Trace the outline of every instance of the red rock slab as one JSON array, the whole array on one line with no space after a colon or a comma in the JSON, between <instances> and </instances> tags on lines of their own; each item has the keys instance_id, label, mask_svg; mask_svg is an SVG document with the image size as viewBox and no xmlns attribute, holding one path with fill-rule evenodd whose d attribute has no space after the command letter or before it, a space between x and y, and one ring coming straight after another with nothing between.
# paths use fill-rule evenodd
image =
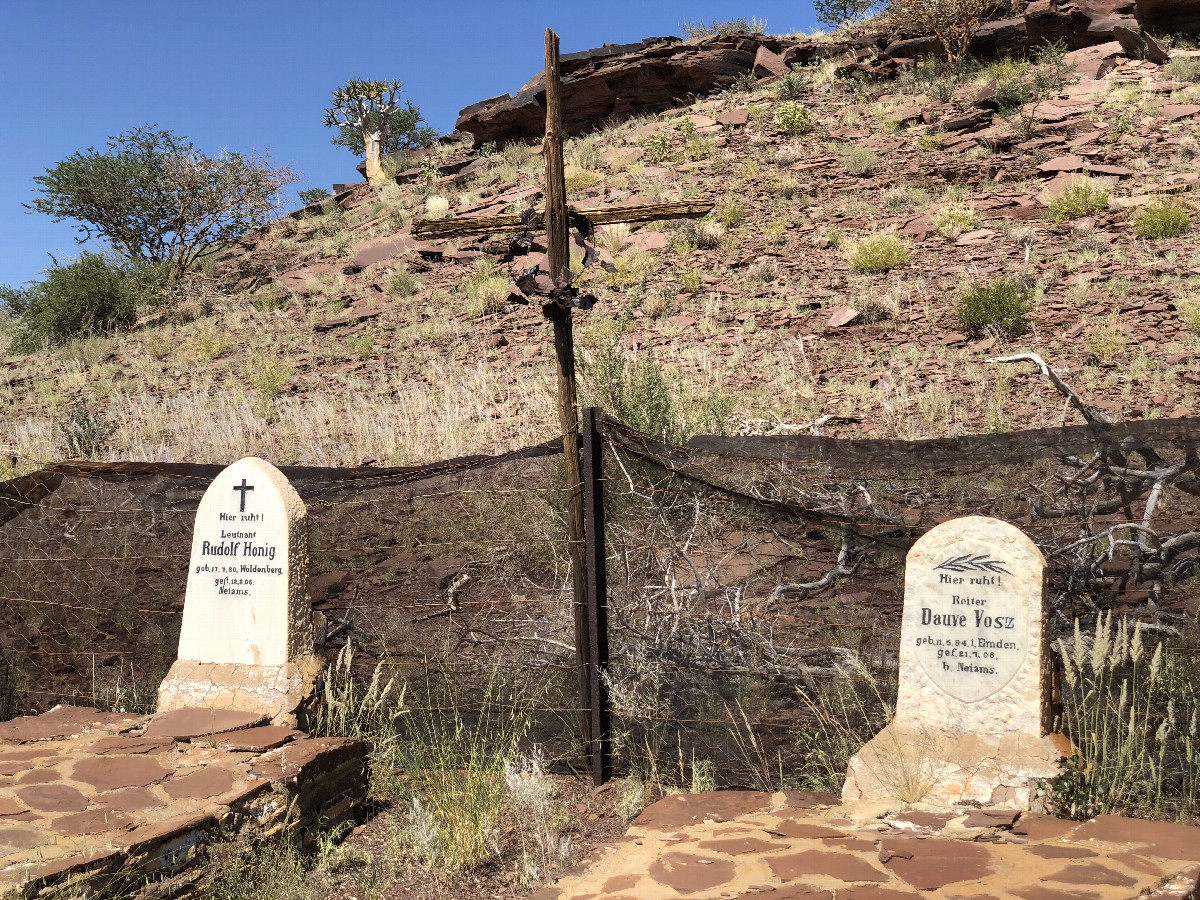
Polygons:
<instances>
[{"instance_id":1,"label":"red rock slab","mask_svg":"<svg viewBox=\"0 0 1200 900\"><path fill-rule=\"evenodd\" d=\"M1078 171L1084 168L1085 162L1082 157L1074 155L1066 155L1053 158L1042 163L1037 167L1040 172L1047 173L1054 173Z\"/></svg>"},{"instance_id":2,"label":"red rock slab","mask_svg":"<svg viewBox=\"0 0 1200 900\"><path fill-rule=\"evenodd\" d=\"M809 809L838 806L841 802L841 797L829 792L798 790L784 791L785 806L795 809Z\"/></svg>"},{"instance_id":3,"label":"red rock slab","mask_svg":"<svg viewBox=\"0 0 1200 900\"><path fill-rule=\"evenodd\" d=\"M30 769L43 767L57 759L57 754L41 749L33 749L14 753L10 753L0 756L0 776L11 776Z\"/></svg>"},{"instance_id":4,"label":"red rock slab","mask_svg":"<svg viewBox=\"0 0 1200 900\"><path fill-rule=\"evenodd\" d=\"M66 739L89 731L104 730L115 730L131 727L144 719L144 717L117 713L102 712L94 708L61 706L40 715L18 718L0 724L0 740L21 743L33 741Z\"/></svg>"},{"instance_id":5,"label":"red rock slab","mask_svg":"<svg viewBox=\"0 0 1200 900\"><path fill-rule=\"evenodd\" d=\"M1071 885L1101 885L1131 887L1137 884L1137 879L1095 862L1071 864L1052 874L1046 876L1046 880Z\"/></svg>"},{"instance_id":6,"label":"red rock slab","mask_svg":"<svg viewBox=\"0 0 1200 900\"><path fill-rule=\"evenodd\" d=\"M748 123L749 115L747 110L743 109L736 109L722 112L718 115L716 120L718 124L734 127L739 127L744 126Z\"/></svg>"},{"instance_id":7,"label":"red rock slab","mask_svg":"<svg viewBox=\"0 0 1200 900\"><path fill-rule=\"evenodd\" d=\"M776 877L784 881L816 875L831 877L847 882L871 881L878 882L889 881L889 876L859 856L850 854L817 850L809 850L792 854L768 858L767 863Z\"/></svg>"},{"instance_id":8,"label":"red rock slab","mask_svg":"<svg viewBox=\"0 0 1200 900\"><path fill-rule=\"evenodd\" d=\"M735 874L735 866L732 861L702 857L692 854L677 852L669 852L654 861L648 868L647 873L653 880L670 887L681 893L689 893L708 890L731 881Z\"/></svg>"},{"instance_id":9,"label":"red rock slab","mask_svg":"<svg viewBox=\"0 0 1200 900\"><path fill-rule=\"evenodd\" d=\"M770 889L759 894L763 900L808 900L835 900L834 892L797 885L790 885ZM748 898L756 895L741 895Z\"/></svg>"},{"instance_id":10,"label":"red rock slab","mask_svg":"<svg viewBox=\"0 0 1200 900\"><path fill-rule=\"evenodd\" d=\"M15 799L10 797L0 797L0 816L9 816L18 815L24 812L26 808Z\"/></svg>"},{"instance_id":11,"label":"red rock slab","mask_svg":"<svg viewBox=\"0 0 1200 900\"><path fill-rule=\"evenodd\" d=\"M1109 853L1108 858L1123 868L1132 869L1156 877L1160 877L1168 874L1164 869L1152 860L1132 853Z\"/></svg>"},{"instance_id":12,"label":"red rock slab","mask_svg":"<svg viewBox=\"0 0 1200 900\"><path fill-rule=\"evenodd\" d=\"M67 835L101 834L105 832L123 830L133 824L134 820L120 811L102 808L95 808L85 812L58 817L51 822L49 827L54 831Z\"/></svg>"},{"instance_id":13,"label":"red rock slab","mask_svg":"<svg viewBox=\"0 0 1200 900\"><path fill-rule=\"evenodd\" d=\"M44 812L79 812L85 810L89 801L83 794L74 788L63 784L47 784L30 786L16 791L17 797L30 808Z\"/></svg>"},{"instance_id":14,"label":"red rock slab","mask_svg":"<svg viewBox=\"0 0 1200 900\"><path fill-rule=\"evenodd\" d=\"M759 853L788 848L787 844L772 842L753 837L744 837L701 841L697 845L700 849L713 851L730 855L740 855L748 853Z\"/></svg>"},{"instance_id":15,"label":"red rock slab","mask_svg":"<svg viewBox=\"0 0 1200 900\"><path fill-rule=\"evenodd\" d=\"M1075 841L1096 840L1128 845L1132 844L1143 845L1150 854L1166 859L1174 859L1200 862L1200 828L1179 824L1138 820L1115 816L1100 816L1081 825L1071 837Z\"/></svg>"},{"instance_id":16,"label":"red rock slab","mask_svg":"<svg viewBox=\"0 0 1200 900\"><path fill-rule=\"evenodd\" d=\"M634 824L646 828L672 828L712 819L719 822L769 809L771 805L771 795L765 792L743 791L721 791L692 794L678 794L663 798L645 809L637 818Z\"/></svg>"},{"instance_id":17,"label":"red rock slab","mask_svg":"<svg viewBox=\"0 0 1200 900\"><path fill-rule=\"evenodd\" d=\"M41 784L55 782L61 780L61 773L54 769L50 768L39 768L27 772L17 779L16 784L22 785L29 784Z\"/></svg>"},{"instance_id":18,"label":"red rock slab","mask_svg":"<svg viewBox=\"0 0 1200 900\"><path fill-rule=\"evenodd\" d=\"M174 778L163 785L166 792L172 799L206 799L228 792L233 786L235 778L232 772L219 766L209 765L193 773Z\"/></svg>"},{"instance_id":19,"label":"red rock slab","mask_svg":"<svg viewBox=\"0 0 1200 900\"><path fill-rule=\"evenodd\" d=\"M771 833L794 839L843 839L851 837L846 832L820 825L788 819L784 819L770 829Z\"/></svg>"},{"instance_id":20,"label":"red rock slab","mask_svg":"<svg viewBox=\"0 0 1200 900\"><path fill-rule=\"evenodd\" d=\"M133 787L101 794L96 797L96 801L103 804L111 809L123 812L134 812L164 806L165 802L150 790L144 787Z\"/></svg>"},{"instance_id":21,"label":"red rock slab","mask_svg":"<svg viewBox=\"0 0 1200 900\"><path fill-rule=\"evenodd\" d=\"M964 823L967 828L988 827L1007 827L1012 826L1020 815L1019 810L991 809L980 809L969 812Z\"/></svg>"},{"instance_id":22,"label":"red rock slab","mask_svg":"<svg viewBox=\"0 0 1200 900\"><path fill-rule=\"evenodd\" d=\"M1083 847L1067 845L1047 844L1033 845L1027 847L1027 852L1032 855L1044 859L1078 859L1094 857L1099 854L1091 850Z\"/></svg>"},{"instance_id":23,"label":"red rock slab","mask_svg":"<svg viewBox=\"0 0 1200 900\"><path fill-rule=\"evenodd\" d=\"M909 838L885 838L881 844L880 858L886 866L919 891L933 890L956 882L975 881L992 872L992 857L986 846L958 841L942 842Z\"/></svg>"},{"instance_id":24,"label":"red rock slab","mask_svg":"<svg viewBox=\"0 0 1200 900\"><path fill-rule=\"evenodd\" d=\"M264 724L267 718L264 714L227 710L189 707L176 710L155 716L143 732L143 737L164 737L176 740L187 740L197 737L220 734Z\"/></svg>"},{"instance_id":25,"label":"red rock slab","mask_svg":"<svg viewBox=\"0 0 1200 900\"><path fill-rule=\"evenodd\" d=\"M1064 890L1038 885L1022 888L1012 889L1013 895L1024 900L1095 900L1095 892L1080 892Z\"/></svg>"},{"instance_id":26,"label":"red rock slab","mask_svg":"<svg viewBox=\"0 0 1200 900\"><path fill-rule=\"evenodd\" d=\"M894 821L906 822L921 828L929 828L941 831L955 815L948 813L938 813L916 810L912 810L895 814L890 818Z\"/></svg>"},{"instance_id":27,"label":"red rock slab","mask_svg":"<svg viewBox=\"0 0 1200 900\"><path fill-rule=\"evenodd\" d=\"M73 780L91 785L100 793L129 787L143 787L157 782L171 774L171 770L160 765L156 759L137 755L109 757L89 757L75 764L71 776Z\"/></svg>"},{"instance_id":28,"label":"red rock slab","mask_svg":"<svg viewBox=\"0 0 1200 900\"><path fill-rule=\"evenodd\" d=\"M640 881L642 876L639 874L625 874L611 877L604 882L603 891L606 893L621 891L632 888Z\"/></svg>"},{"instance_id":29,"label":"red rock slab","mask_svg":"<svg viewBox=\"0 0 1200 900\"><path fill-rule=\"evenodd\" d=\"M907 891L870 885L851 887L847 889L839 890L838 895L839 900L912 900L922 895L914 891ZM774 895L769 896L774 900Z\"/></svg>"},{"instance_id":30,"label":"red rock slab","mask_svg":"<svg viewBox=\"0 0 1200 900\"><path fill-rule=\"evenodd\" d=\"M1013 827L1013 834L1026 836L1033 841L1042 841L1060 838L1079 827L1077 823L1048 815L1036 813L1023 813L1019 819Z\"/></svg>"},{"instance_id":31,"label":"red rock slab","mask_svg":"<svg viewBox=\"0 0 1200 900\"><path fill-rule=\"evenodd\" d=\"M218 747L225 750L263 752L279 747L297 737L302 736L303 732L291 728L268 725L241 730L220 736L216 742Z\"/></svg>"},{"instance_id":32,"label":"red rock slab","mask_svg":"<svg viewBox=\"0 0 1200 900\"><path fill-rule=\"evenodd\" d=\"M48 838L37 829L29 827L5 827L0 829L0 855L7 855L17 851L34 849L48 842Z\"/></svg>"},{"instance_id":33,"label":"red rock slab","mask_svg":"<svg viewBox=\"0 0 1200 900\"><path fill-rule=\"evenodd\" d=\"M173 741L166 738L155 738L120 736L104 737L96 741L87 748L89 753L93 755L143 754L156 753L169 748L173 745Z\"/></svg>"},{"instance_id":34,"label":"red rock slab","mask_svg":"<svg viewBox=\"0 0 1200 900\"><path fill-rule=\"evenodd\" d=\"M1176 121L1176 120L1193 116L1200 112L1200 105L1192 104L1166 104L1161 109L1162 116L1170 121Z\"/></svg>"}]
</instances>

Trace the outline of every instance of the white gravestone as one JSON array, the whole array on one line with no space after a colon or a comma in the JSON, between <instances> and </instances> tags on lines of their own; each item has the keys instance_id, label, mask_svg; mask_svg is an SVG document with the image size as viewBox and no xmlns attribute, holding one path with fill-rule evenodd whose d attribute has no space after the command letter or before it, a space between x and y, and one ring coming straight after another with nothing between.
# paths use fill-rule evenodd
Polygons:
<instances>
[{"instance_id":1,"label":"white gravestone","mask_svg":"<svg viewBox=\"0 0 1200 900\"><path fill-rule=\"evenodd\" d=\"M307 596L308 567L305 505L279 469L253 456L228 466L214 479L199 504L195 520L178 658L159 690L159 712L192 706L262 712L278 722L293 722L295 710L307 698L321 665L314 653L313 614Z\"/></svg>"},{"instance_id":2,"label":"white gravestone","mask_svg":"<svg viewBox=\"0 0 1200 900\"><path fill-rule=\"evenodd\" d=\"M906 559L904 604L899 657L899 687L894 720L851 759L843 792L844 799L888 799L949 805L968 802L1029 808L1039 779L1053 778L1067 747L1061 735L1046 736L1050 726L1050 661L1044 626L1044 558L1033 542L1016 527L996 519L974 516L955 519L935 527L914 544Z\"/></svg>"}]
</instances>

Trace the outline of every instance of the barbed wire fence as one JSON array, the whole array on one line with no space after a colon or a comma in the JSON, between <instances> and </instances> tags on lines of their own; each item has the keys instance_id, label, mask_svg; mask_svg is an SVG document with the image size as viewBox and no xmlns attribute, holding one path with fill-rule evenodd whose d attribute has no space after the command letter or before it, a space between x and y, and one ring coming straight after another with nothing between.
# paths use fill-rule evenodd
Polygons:
<instances>
[{"instance_id":1,"label":"barbed wire fence","mask_svg":"<svg viewBox=\"0 0 1200 900\"><path fill-rule=\"evenodd\" d=\"M1047 556L1048 622L1054 638L1107 611L1130 616L1190 665L1198 642L1195 623L1200 584L1200 419L1146 421L917 442L789 437L700 437L677 447L591 414L602 461L589 471L603 507L596 551L604 560L605 651L592 653L611 717L601 736L613 746L618 772L669 772L681 784L829 787L831 721L868 732L886 721L894 694L905 554L921 533L947 519L970 514L997 516L1025 530ZM574 606L563 512L566 494L560 444L551 442L521 452L396 469L283 468L309 509L310 593L330 651L352 641L357 674L367 680L379 662L410 687L405 701L427 714L475 715L499 702L530 713L530 736L566 765L584 769ZM151 710L159 681L175 657L194 512L217 466L69 463L0 484L0 713L9 716L67 702Z\"/></svg>"}]
</instances>

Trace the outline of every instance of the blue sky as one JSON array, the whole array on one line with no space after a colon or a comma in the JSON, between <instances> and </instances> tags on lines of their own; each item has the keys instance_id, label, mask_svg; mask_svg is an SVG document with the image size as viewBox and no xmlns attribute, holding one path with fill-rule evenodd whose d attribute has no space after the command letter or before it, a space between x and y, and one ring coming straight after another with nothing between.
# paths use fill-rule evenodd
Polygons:
<instances>
[{"instance_id":1,"label":"blue sky","mask_svg":"<svg viewBox=\"0 0 1200 900\"><path fill-rule=\"evenodd\" d=\"M256 0L195 2L108 0L5 0L0 3L0 34L7 36L0 60L0 284L18 285L40 276L53 254L61 260L79 251L73 228L22 208L34 195L34 178L77 149L103 147L107 137L148 122L190 138L203 151L268 149L276 161L291 163L307 177L296 189L357 180L356 161L346 149L330 145L331 132L320 124L331 89L351 77L401 79L407 93L438 131L451 131L459 109L480 99L515 90L542 67L544 27L560 33L562 53L653 36L680 35L683 22L756 16L775 34L813 28L811 2L692 0L557 2L541 0L443 2L332 2Z\"/></svg>"}]
</instances>

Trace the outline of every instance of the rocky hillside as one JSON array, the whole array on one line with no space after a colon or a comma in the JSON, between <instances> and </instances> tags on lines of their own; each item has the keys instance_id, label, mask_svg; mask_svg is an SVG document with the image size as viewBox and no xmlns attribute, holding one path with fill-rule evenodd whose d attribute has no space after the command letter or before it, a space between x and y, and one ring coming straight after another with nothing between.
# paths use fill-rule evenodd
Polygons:
<instances>
[{"instance_id":1,"label":"rocky hillside","mask_svg":"<svg viewBox=\"0 0 1200 900\"><path fill-rule=\"evenodd\" d=\"M568 118L582 134L567 143L570 202L588 208L669 200L710 200L717 208L704 220L604 228L595 236L601 261L578 276L600 302L575 318L587 399L617 394L617 346L631 367L652 357L675 393L678 424L747 432L796 431L816 426L833 435L920 438L1082 421L1032 365L988 362L999 354L1040 353L1091 406L1110 419L1189 415L1200 393L1200 255L1195 252L1193 184L1200 178L1200 52L1140 41L1130 6L1053 13L1074 51L1040 54L1040 62L979 62L956 74L914 61L927 47L867 35L808 40L729 35L689 43L654 41L569 62ZM527 106L538 79L523 92L463 111L478 139L438 144L422 160L392 161L398 177L380 190L352 184L324 203L293 214L211 265L169 314L155 314L130 333L0 362L0 395L7 466L24 471L61 456L225 462L252 452L286 464L396 464L517 447L554 436L552 339L538 307L515 292L512 274L536 264L543 248L512 258L507 240L490 237L430 243L412 239L412 224L426 218L517 212L539 204L543 165L538 149L519 140L540 127ZM991 46L1030 43L1044 0L989 28ZM711 62L708 92L671 74L690 56ZM650 85L638 104L637 78Z\"/></svg>"}]
</instances>

